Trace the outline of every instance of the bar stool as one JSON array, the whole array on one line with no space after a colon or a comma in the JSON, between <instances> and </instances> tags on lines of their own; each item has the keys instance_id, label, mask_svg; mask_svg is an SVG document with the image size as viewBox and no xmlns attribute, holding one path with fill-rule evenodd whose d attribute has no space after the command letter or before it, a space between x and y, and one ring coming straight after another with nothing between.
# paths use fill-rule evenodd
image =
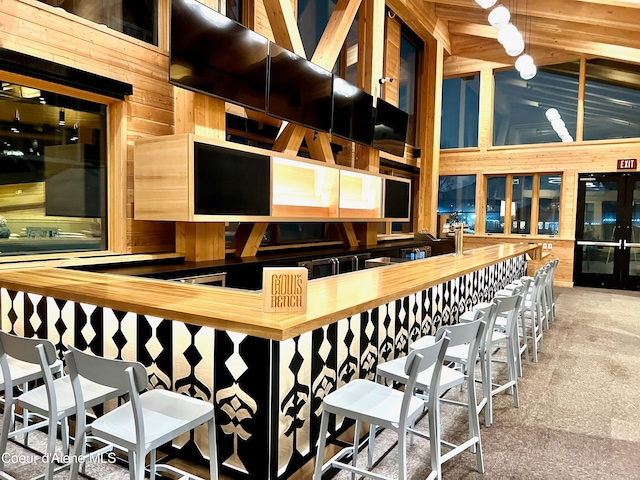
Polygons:
<instances>
[{"instance_id":1,"label":"bar stool","mask_svg":"<svg viewBox=\"0 0 640 480\"><path fill-rule=\"evenodd\" d=\"M475 362L467 367L467 381L468 399L466 403L442 398L445 392L457 386L462 386L465 382L465 374L453 368L442 368L439 381L433 390L432 372L431 368L418 374L415 386L416 390L424 392L420 397L424 399L431 410L433 402L438 411L429 425L431 434L437 433L433 443L452 449L445 454L441 455L441 448L431 448L431 458L432 470L437 473L437 478L441 478L442 463L470 448L476 455L477 468L480 473L484 472L475 382ZM466 358L475 358L485 329L485 322L477 320L469 323L461 323L440 328L435 336L423 337L410 346L410 350L418 352L439 340L445 334L450 339L445 355L445 361L450 351L461 350ZM442 440L440 424L439 402L468 407L469 437L464 443L457 445ZM385 378L403 384L408 380L404 372L408 357L402 357L378 365L376 372L376 381ZM376 425L371 425L369 440L369 466L371 465L375 440ZM410 429L411 433L429 439L429 435ZM432 421L437 422L434 426L430 425ZM431 397L435 397L434 401L430 402Z\"/></svg>"},{"instance_id":2,"label":"bar stool","mask_svg":"<svg viewBox=\"0 0 640 480\"><path fill-rule=\"evenodd\" d=\"M418 375L428 368L432 369L431 385L432 391L437 391L445 352L449 341L445 334L439 341L419 351L411 352L407 357L404 371L407 376L404 392L368 380L356 379L324 397L322 404L323 408L314 476L312 480L321 480L322 473L329 468L338 468L369 477L380 479L389 479L363 469L356 467L361 422L364 422L393 430L398 434L398 480L407 479L406 458L406 438L409 428L423 411L425 401L413 395ZM355 420L354 443L352 447L348 447L324 464L324 455L330 415L342 416ZM435 429L438 424L438 396L433 394L429 401L429 422L431 434L431 445L432 451L441 447L437 441L438 433ZM337 460L346 453L352 453L352 465L348 465ZM434 470L429 478L438 473Z\"/></svg>"},{"instance_id":3,"label":"bar stool","mask_svg":"<svg viewBox=\"0 0 640 480\"><path fill-rule=\"evenodd\" d=\"M14 387L23 386L23 391L27 389L28 382L45 378L45 382L52 380L54 374L59 374L62 369L62 363L56 356L54 345L48 340L44 339L19 337L0 330L0 391L4 391L4 413L2 431L0 435L0 472L4 472L4 460L2 454L6 453L8 439L24 433L26 446L28 432L35 429L50 424L50 418L46 415L37 424L28 425L29 420L34 414L24 410L23 415L23 428L14 431L14 409L16 402L14 395ZM63 424L63 445L68 453L68 436L64 439L66 429Z\"/></svg>"},{"instance_id":4,"label":"bar stool","mask_svg":"<svg viewBox=\"0 0 640 480\"><path fill-rule=\"evenodd\" d=\"M146 388L148 380L145 367L140 363L99 357L85 353L69 345L65 356L73 389L77 412L82 411L84 406L84 391L81 386L81 377L110 388L128 392L129 401L95 420L87 428L85 415L77 415L76 434L76 444L71 466L71 480L78 479L78 461L87 431L111 444L120 446L128 451L130 480L144 480L146 455L150 453L150 478L155 479L157 471L169 471L179 475L181 479L198 478L169 465L156 465L156 449L164 444L202 424L207 423L210 451L210 480L217 480L218 473L215 436L214 409L211 403L167 390L155 389L139 394Z\"/></svg>"}]
</instances>

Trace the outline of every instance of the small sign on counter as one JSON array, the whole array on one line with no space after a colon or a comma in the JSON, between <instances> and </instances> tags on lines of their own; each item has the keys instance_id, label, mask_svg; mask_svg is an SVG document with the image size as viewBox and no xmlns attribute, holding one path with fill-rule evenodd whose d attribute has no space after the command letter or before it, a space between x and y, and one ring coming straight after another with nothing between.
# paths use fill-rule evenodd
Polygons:
<instances>
[{"instance_id":1,"label":"small sign on counter","mask_svg":"<svg viewBox=\"0 0 640 480\"><path fill-rule=\"evenodd\" d=\"M263 269L263 288L262 292L263 298L262 311L272 313L299 312L305 312L307 308L307 300L308 270L304 267L267 267Z\"/></svg>"}]
</instances>

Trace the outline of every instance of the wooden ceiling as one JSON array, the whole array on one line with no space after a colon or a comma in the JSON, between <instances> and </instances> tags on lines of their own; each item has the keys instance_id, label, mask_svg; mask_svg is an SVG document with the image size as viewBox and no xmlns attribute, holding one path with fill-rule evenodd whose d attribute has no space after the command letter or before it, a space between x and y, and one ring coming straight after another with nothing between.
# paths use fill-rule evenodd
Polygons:
<instances>
[{"instance_id":1,"label":"wooden ceiling","mask_svg":"<svg viewBox=\"0 0 640 480\"><path fill-rule=\"evenodd\" d=\"M534 58L537 65L554 64L575 60L583 55L640 64L640 1L604 0L504 0L500 2L511 11L512 21L524 35L527 50ZM473 60L483 60L507 67L512 66L515 58L507 56L497 39L497 30L490 26L487 20L489 10L484 10L473 0L442 0L438 1L406 0L388 0L387 4L405 21L407 12L416 12L409 25L423 33L427 32L441 41L449 56L445 59L445 75L461 74L470 69Z\"/></svg>"}]
</instances>

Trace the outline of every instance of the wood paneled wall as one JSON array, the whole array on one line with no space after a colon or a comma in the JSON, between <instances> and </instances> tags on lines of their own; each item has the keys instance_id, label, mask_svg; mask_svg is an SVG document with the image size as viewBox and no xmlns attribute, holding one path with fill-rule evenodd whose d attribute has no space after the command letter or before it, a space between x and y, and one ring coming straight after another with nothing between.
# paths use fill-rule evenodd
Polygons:
<instances>
[{"instance_id":1,"label":"wood paneled wall","mask_svg":"<svg viewBox=\"0 0 640 480\"><path fill-rule=\"evenodd\" d=\"M109 202L117 226L111 228L110 249L115 252L132 253L172 251L174 247L174 228L172 223L133 221L133 142L140 136L173 134L173 101L172 88L168 82L168 55L166 51L78 17L35 0L13 0L0 3L0 42L3 47L107 77L133 84L133 94L123 102L113 102L109 110L109 126L111 130L124 124L125 132L114 134L123 140L118 144L121 154L114 157L110 151L111 172L115 172ZM169 0L160 0L161 11L167 11ZM88 95L83 97L94 101L96 96ZM73 93L67 90L56 90L68 94ZM82 91L74 93L83 98ZM113 142L114 136L112 131L109 138ZM1 71L0 78L7 79Z\"/></svg>"}]
</instances>

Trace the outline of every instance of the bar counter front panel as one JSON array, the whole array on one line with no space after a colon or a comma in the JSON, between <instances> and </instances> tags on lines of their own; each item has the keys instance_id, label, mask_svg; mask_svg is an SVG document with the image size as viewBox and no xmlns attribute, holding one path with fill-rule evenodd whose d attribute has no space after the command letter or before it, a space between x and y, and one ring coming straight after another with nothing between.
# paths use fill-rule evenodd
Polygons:
<instances>
[{"instance_id":1,"label":"bar counter front panel","mask_svg":"<svg viewBox=\"0 0 640 480\"><path fill-rule=\"evenodd\" d=\"M48 338L55 344L60 354L67 343L101 356L141 361L149 372L149 388L169 389L213 402L216 408L218 455L222 474L241 479L287 479L314 457L324 395L357 378L373 379L377 364L406 354L410 343L423 335L434 333L441 326L456 323L459 315L478 302L490 300L496 290L527 272L525 254L513 255L475 270L284 340L276 340L128 311L19 290L1 284L2 329L22 336ZM173 443L179 454L198 463L209 455L205 426L200 428ZM340 419L330 427L330 440L334 439L352 425Z\"/></svg>"}]
</instances>

